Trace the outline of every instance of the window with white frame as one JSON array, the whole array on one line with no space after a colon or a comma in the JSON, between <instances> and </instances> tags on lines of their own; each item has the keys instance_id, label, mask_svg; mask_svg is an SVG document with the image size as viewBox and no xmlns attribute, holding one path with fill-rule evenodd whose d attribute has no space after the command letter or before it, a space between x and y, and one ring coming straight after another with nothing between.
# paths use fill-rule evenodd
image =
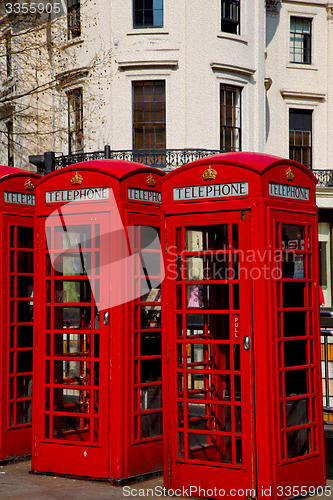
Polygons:
<instances>
[{"instance_id":1,"label":"window with white frame","mask_svg":"<svg viewBox=\"0 0 333 500\"><path fill-rule=\"evenodd\" d=\"M241 151L241 88L236 86L220 84L220 149L223 151Z\"/></svg>"},{"instance_id":2,"label":"window with white frame","mask_svg":"<svg viewBox=\"0 0 333 500\"><path fill-rule=\"evenodd\" d=\"M305 64L311 64L311 19L307 18L297 17L292 16L290 19L290 62L294 63Z\"/></svg>"},{"instance_id":3,"label":"window with white frame","mask_svg":"<svg viewBox=\"0 0 333 500\"><path fill-rule=\"evenodd\" d=\"M240 34L240 0L221 0L221 31L233 34Z\"/></svg>"},{"instance_id":4,"label":"window with white frame","mask_svg":"<svg viewBox=\"0 0 333 500\"><path fill-rule=\"evenodd\" d=\"M133 28L146 28L163 27L163 0L133 0Z\"/></svg>"}]
</instances>

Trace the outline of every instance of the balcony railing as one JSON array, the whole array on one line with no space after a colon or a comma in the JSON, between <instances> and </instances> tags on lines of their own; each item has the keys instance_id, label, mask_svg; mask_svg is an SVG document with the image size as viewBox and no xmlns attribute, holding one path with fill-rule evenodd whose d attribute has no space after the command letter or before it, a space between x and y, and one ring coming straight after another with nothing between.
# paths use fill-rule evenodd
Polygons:
<instances>
[{"instance_id":1,"label":"balcony railing","mask_svg":"<svg viewBox=\"0 0 333 500\"><path fill-rule=\"evenodd\" d=\"M171 170L198 159L215 154L221 153L224 151L216 150L193 149L139 150L141 151L127 150L123 150L115 151L111 150L109 146L105 146L104 151L100 151L87 153L81 153L57 157L55 159L55 168L58 169L79 162L100 159L117 159L135 162L166 170Z\"/></svg>"},{"instance_id":2,"label":"balcony railing","mask_svg":"<svg viewBox=\"0 0 333 500\"><path fill-rule=\"evenodd\" d=\"M316 177L317 177L318 181L317 187L332 187L333 185L333 170L312 170L312 171Z\"/></svg>"},{"instance_id":3,"label":"balcony railing","mask_svg":"<svg viewBox=\"0 0 333 500\"><path fill-rule=\"evenodd\" d=\"M80 162L98 159L117 159L137 162L140 163L165 170L170 170L204 157L225 152L220 150L194 149L185 149L143 150L138 151L130 150L123 150L113 151L108 145L101 151L91 152L60 156L55 158L55 168L57 169ZM333 170L312 170L318 181L317 187L333 187Z\"/></svg>"}]
</instances>

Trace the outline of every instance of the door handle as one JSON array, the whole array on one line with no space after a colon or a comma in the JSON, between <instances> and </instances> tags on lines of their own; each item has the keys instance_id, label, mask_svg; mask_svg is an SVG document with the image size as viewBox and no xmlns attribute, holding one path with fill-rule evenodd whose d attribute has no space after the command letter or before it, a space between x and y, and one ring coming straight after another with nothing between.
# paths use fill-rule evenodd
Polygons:
<instances>
[{"instance_id":1,"label":"door handle","mask_svg":"<svg viewBox=\"0 0 333 500\"><path fill-rule=\"evenodd\" d=\"M108 312L104 312L103 319L103 323L104 325L108 325L109 321L109 314Z\"/></svg>"},{"instance_id":2,"label":"door handle","mask_svg":"<svg viewBox=\"0 0 333 500\"><path fill-rule=\"evenodd\" d=\"M250 348L250 338L249 336L245 336L244 339L244 349L248 351Z\"/></svg>"}]
</instances>

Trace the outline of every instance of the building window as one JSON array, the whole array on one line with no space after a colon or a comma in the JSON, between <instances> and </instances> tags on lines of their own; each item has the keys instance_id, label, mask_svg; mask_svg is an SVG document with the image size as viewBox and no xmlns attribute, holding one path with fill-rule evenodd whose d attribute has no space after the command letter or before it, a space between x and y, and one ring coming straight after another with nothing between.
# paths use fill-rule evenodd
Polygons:
<instances>
[{"instance_id":1,"label":"building window","mask_svg":"<svg viewBox=\"0 0 333 500\"><path fill-rule=\"evenodd\" d=\"M290 17L290 62L295 63L307 64L311 64L311 19L306 18L294 17Z\"/></svg>"},{"instance_id":2,"label":"building window","mask_svg":"<svg viewBox=\"0 0 333 500\"><path fill-rule=\"evenodd\" d=\"M147 149L160 150L166 148L166 130L165 107L165 81L145 81L133 82L133 150L140 150Z\"/></svg>"},{"instance_id":3,"label":"building window","mask_svg":"<svg viewBox=\"0 0 333 500\"><path fill-rule=\"evenodd\" d=\"M241 89L238 87L221 84L220 89L220 149L224 151L241 151Z\"/></svg>"},{"instance_id":4,"label":"building window","mask_svg":"<svg viewBox=\"0 0 333 500\"><path fill-rule=\"evenodd\" d=\"M133 24L134 28L163 27L163 0L133 0Z\"/></svg>"},{"instance_id":5,"label":"building window","mask_svg":"<svg viewBox=\"0 0 333 500\"><path fill-rule=\"evenodd\" d=\"M6 121L6 126L7 146L7 158L8 166L14 166L14 149L13 128L13 121L11 120L7 122Z\"/></svg>"},{"instance_id":6,"label":"building window","mask_svg":"<svg viewBox=\"0 0 333 500\"><path fill-rule=\"evenodd\" d=\"M83 152L84 147L83 140L83 102L82 89L78 88L70 91L67 93L68 99L68 155Z\"/></svg>"},{"instance_id":7,"label":"building window","mask_svg":"<svg viewBox=\"0 0 333 500\"><path fill-rule=\"evenodd\" d=\"M221 5L221 31L233 34L240 34L240 0L222 0Z\"/></svg>"},{"instance_id":8,"label":"building window","mask_svg":"<svg viewBox=\"0 0 333 500\"><path fill-rule=\"evenodd\" d=\"M6 69L6 74L9 78L12 74L12 56L11 37L11 33L7 32L5 36L5 49Z\"/></svg>"},{"instance_id":9,"label":"building window","mask_svg":"<svg viewBox=\"0 0 333 500\"><path fill-rule=\"evenodd\" d=\"M308 110L290 109L289 112L289 158L299 162L311 169L312 153L312 111Z\"/></svg>"},{"instance_id":10,"label":"building window","mask_svg":"<svg viewBox=\"0 0 333 500\"><path fill-rule=\"evenodd\" d=\"M68 39L79 37L81 35L81 31L80 8L80 0L67 0L67 13L68 35Z\"/></svg>"}]
</instances>

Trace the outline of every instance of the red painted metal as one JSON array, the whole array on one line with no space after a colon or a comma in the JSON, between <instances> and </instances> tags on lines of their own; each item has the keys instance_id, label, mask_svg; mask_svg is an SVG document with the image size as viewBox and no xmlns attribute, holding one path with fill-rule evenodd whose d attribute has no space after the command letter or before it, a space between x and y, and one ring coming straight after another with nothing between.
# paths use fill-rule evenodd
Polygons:
<instances>
[{"instance_id":1,"label":"red painted metal","mask_svg":"<svg viewBox=\"0 0 333 500\"><path fill-rule=\"evenodd\" d=\"M36 195L36 211L38 246L36 257L37 278L36 293L38 306L35 335L34 371L41 374L36 385L33 412L33 437L35 445L32 461L32 472L46 472L116 481L162 470L161 341L159 280L161 271L160 252L152 236L159 233L161 180L163 172L134 163L114 160L96 160L73 165L47 175L39 183ZM148 292L143 290L147 272L149 276Z\"/></svg>"},{"instance_id":2,"label":"red painted metal","mask_svg":"<svg viewBox=\"0 0 333 500\"><path fill-rule=\"evenodd\" d=\"M31 411L32 389L32 346L33 282L33 235L34 187L40 176L33 173L7 166L0 166L0 223L1 273L0 300L1 306L0 339L0 364L1 368L0 387L1 398L0 415L0 458L1 462L31 454Z\"/></svg>"},{"instance_id":3,"label":"red painted metal","mask_svg":"<svg viewBox=\"0 0 333 500\"><path fill-rule=\"evenodd\" d=\"M255 153L231 153L202 159L182 167L166 175L162 180L164 238L166 242L165 260L166 276L163 290L163 347L164 407L169 409L164 414L165 443L164 464L165 486L175 490L183 487L194 496L221 498L227 496L242 499L253 495L260 499L286 498L325 485L325 467L322 410L318 287L317 208L315 204L315 177L302 165L290 160Z\"/></svg>"}]
</instances>

